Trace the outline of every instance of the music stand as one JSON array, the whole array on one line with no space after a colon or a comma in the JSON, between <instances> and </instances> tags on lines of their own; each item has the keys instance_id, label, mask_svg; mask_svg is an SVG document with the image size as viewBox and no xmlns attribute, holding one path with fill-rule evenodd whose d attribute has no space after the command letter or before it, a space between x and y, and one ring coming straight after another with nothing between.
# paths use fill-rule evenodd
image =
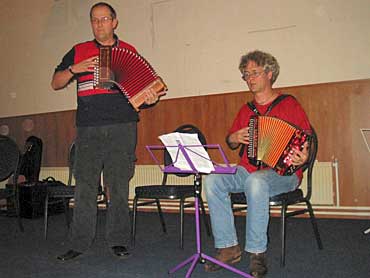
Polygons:
<instances>
[{"instance_id":1,"label":"music stand","mask_svg":"<svg viewBox=\"0 0 370 278\"><path fill-rule=\"evenodd\" d=\"M242 277L252 278L254 277L203 253L201 249L200 220L199 219L199 202L201 179L201 173L205 173L197 170L194 165L187 152L188 151L197 154L192 148L197 147L204 147L210 149L218 149L223 159L225 167L203 156L198 154L201 158L210 160L214 166L214 170L210 173L225 174L234 174L236 171L236 167L231 167L220 145L217 144L213 145L185 145L179 144L176 146L163 146L155 145L146 147L153 159L163 172L172 173L190 173L194 174L194 186L195 208L195 216L196 248L196 253L191 256L173 268L168 271L168 274L172 274L189 264L191 264L186 274L185 278L190 278L193 271L198 263L205 263L205 261L209 261L241 276ZM171 148L178 148L178 153L182 153L191 169L192 170L181 170L173 165L177 162L175 161L170 165L162 167L159 161L153 153L153 150L161 150Z\"/></svg>"}]
</instances>

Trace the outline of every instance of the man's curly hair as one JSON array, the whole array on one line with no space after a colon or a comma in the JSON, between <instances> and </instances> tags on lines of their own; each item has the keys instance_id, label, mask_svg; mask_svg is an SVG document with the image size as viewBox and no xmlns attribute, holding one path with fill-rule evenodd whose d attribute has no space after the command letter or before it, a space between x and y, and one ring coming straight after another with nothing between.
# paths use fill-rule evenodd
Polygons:
<instances>
[{"instance_id":1,"label":"man's curly hair","mask_svg":"<svg viewBox=\"0 0 370 278\"><path fill-rule=\"evenodd\" d=\"M268 53L263 52L259 50L255 50L255 51L248 52L247 54L242 56L240 60L239 67L239 69L243 75L245 68L250 61L254 61L257 65L263 67L263 68L266 73L270 71L272 72L271 85L275 82L279 74L280 67L275 57Z\"/></svg>"}]
</instances>

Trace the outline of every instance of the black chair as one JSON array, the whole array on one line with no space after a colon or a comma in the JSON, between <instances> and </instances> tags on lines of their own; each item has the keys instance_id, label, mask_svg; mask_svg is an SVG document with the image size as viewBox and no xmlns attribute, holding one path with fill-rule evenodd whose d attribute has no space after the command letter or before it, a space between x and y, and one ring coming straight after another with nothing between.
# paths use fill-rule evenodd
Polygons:
<instances>
[{"instance_id":1,"label":"black chair","mask_svg":"<svg viewBox=\"0 0 370 278\"><path fill-rule=\"evenodd\" d=\"M68 164L69 172L68 181L67 185L61 184L49 186L47 188L47 193L45 198L44 217L44 236L47 240L48 222L48 216L49 210L52 205L56 205L62 203L63 203L67 226L69 229L70 223L70 214L69 203L72 198L74 198L75 187L72 184L73 172L73 168L75 153L75 145L73 142L70 147L68 159Z\"/></svg>"},{"instance_id":2,"label":"black chair","mask_svg":"<svg viewBox=\"0 0 370 278\"><path fill-rule=\"evenodd\" d=\"M8 204L14 204L15 212L20 230L23 232L24 230L20 214L19 191L18 181L20 160L20 152L18 147L16 143L10 138L6 136L0 135L0 181L4 181L8 179L12 176L10 185L0 189L0 200L6 199L7 203L7 209L6 214L9 215L9 208Z\"/></svg>"},{"instance_id":3,"label":"black chair","mask_svg":"<svg viewBox=\"0 0 370 278\"><path fill-rule=\"evenodd\" d=\"M164 173L161 185L149 185L139 186L135 188L135 195L133 203L133 210L132 233L131 238L133 247L135 244L137 209L137 207L149 205L156 203L163 231L165 233L167 232L164 220L160 203L160 199L179 200L180 220L180 247L183 248L184 242L184 208L194 206L194 201L187 202L187 198L194 197L194 185L185 184L181 185L168 185L167 182L168 175L175 175L179 177L187 177L192 174L178 174ZM198 128L189 124L178 127L174 132L189 133L197 133L200 141L204 145L206 144L206 140L204 136ZM202 197L199 201L207 233L210 237L210 228L206 214ZM168 152L164 149L164 163L166 166L172 164L172 160ZM143 201L139 202L140 199L144 199Z\"/></svg>"},{"instance_id":4,"label":"black chair","mask_svg":"<svg viewBox=\"0 0 370 278\"><path fill-rule=\"evenodd\" d=\"M53 185L47 187L47 193L45 198L44 219L44 236L47 240L48 218L48 213L51 206L63 203L66 221L67 227L69 230L71 220L69 204L71 199L74 198L75 187L72 183L74 175L75 149L75 143L73 142L70 147L68 159L68 164L69 172L67 185L61 184ZM100 182L99 181L98 188L98 192L97 205L104 203L107 208L108 205L108 199L104 190Z\"/></svg>"},{"instance_id":5,"label":"black chair","mask_svg":"<svg viewBox=\"0 0 370 278\"><path fill-rule=\"evenodd\" d=\"M321 240L313 210L310 200L312 192L312 180L313 168L317 154L318 142L317 136L312 126L312 139L310 145L309 157L307 163L303 167L303 171L307 170L307 187L306 194L299 188L293 191L277 195L270 198L270 206L281 206L281 258L280 265L285 267L285 253L286 231L286 222L287 218L298 215L304 214L308 212L309 214L314 233L319 250L323 249L322 241ZM244 193L232 193L230 194L233 211L239 211L246 210L247 206L234 207L234 205L246 205L246 197ZM298 204L303 202L307 207L295 209L293 211L287 212L288 206Z\"/></svg>"}]
</instances>

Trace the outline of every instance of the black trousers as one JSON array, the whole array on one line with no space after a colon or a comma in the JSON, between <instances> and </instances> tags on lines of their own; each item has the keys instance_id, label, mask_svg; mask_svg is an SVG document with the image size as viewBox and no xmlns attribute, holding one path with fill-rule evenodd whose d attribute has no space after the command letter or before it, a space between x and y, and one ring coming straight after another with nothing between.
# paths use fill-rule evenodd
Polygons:
<instances>
[{"instance_id":1,"label":"black trousers","mask_svg":"<svg viewBox=\"0 0 370 278\"><path fill-rule=\"evenodd\" d=\"M88 249L95 237L97 218L97 203L98 185L100 184L101 174L103 172L104 185L109 187L110 197L110 202L107 211L107 215L105 231L106 240L109 246L121 245L128 246L131 225L129 216L128 195L129 180L131 179L134 173L134 164L136 159L135 152L137 137L137 122L126 123L95 127L77 127L76 150L76 155L74 168L74 172L76 181L75 204L70 234L71 249L82 252Z\"/></svg>"}]
</instances>

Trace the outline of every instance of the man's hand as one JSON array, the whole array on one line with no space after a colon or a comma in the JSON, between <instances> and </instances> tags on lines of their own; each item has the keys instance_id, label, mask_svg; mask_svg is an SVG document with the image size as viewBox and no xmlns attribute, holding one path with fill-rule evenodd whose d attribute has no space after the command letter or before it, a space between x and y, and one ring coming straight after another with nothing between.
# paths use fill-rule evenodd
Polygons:
<instances>
[{"instance_id":1,"label":"man's hand","mask_svg":"<svg viewBox=\"0 0 370 278\"><path fill-rule=\"evenodd\" d=\"M93 56L95 57L91 57L80 62L71 66L72 71L76 74L78 73L89 72L93 72L94 70L94 66L97 66L98 64L98 56Z\"/></svg>"},{"instance_id":2,"label":"man's hand","mask_svg":"<svg viewBox=\"0 0 370 278\"><path fill-rule=\"evenodd\" d=\"M228 136L227 140L229 147L233 149L237 148L240 144L249 144L249 127L245 127L235 132Z\"/></svg>"},{"instance_id":3,"label":"man's hand","mask_svg":"<svg viewBox=\"0 0 370 278\"><path fill-rule=\"evenodd\" d=\"M291 163L296 166L300 166L304 164L308 160L309 154L308 146L308 142L305 142L303 147L302 151L301 151L297 149L293 149L293 153L291 157Z\"/></svg>"},{"instance_id":4,"label":"man's hand","mask_svg":"<svg viewBox=\"0 0 370 278\"><path fill-rule=\"evenodd\" d=\"M235 132L229 136L229 141L230 143L234 143L241 144L239 143L245 144L249 144L249 127L245 127Z\"/></svg>"},{"instance_id":5,"label":"man's hand","mask_svg":"<svg viewBox=\"0 0 370 278\"><path fill-rule=\"evenodd\" d=\"M93 72L94 70L94 66L98 65L98 61L97 60L98 56L94 56L80 62L76 64L70 66L69 68L62 71L58 71L54 73L53 78L52 76L51 86L54 90L58 90L64 88L71 80L74 76L76 74L86 72Z\"/></svg>"},{"instance_id":6,"label":"man's hand","mask_svg":"<svg viewBox=\"0 0 370 278\"><path fill-rule=\"evenodd\" d=\"M155 103L159 100L160 96L165 95L165 91L164 91L157 93L154 91L155 90L151 88L145 91L145 98L144 103L148 105L154 104Z\"/></svg>"}]
</instances>

